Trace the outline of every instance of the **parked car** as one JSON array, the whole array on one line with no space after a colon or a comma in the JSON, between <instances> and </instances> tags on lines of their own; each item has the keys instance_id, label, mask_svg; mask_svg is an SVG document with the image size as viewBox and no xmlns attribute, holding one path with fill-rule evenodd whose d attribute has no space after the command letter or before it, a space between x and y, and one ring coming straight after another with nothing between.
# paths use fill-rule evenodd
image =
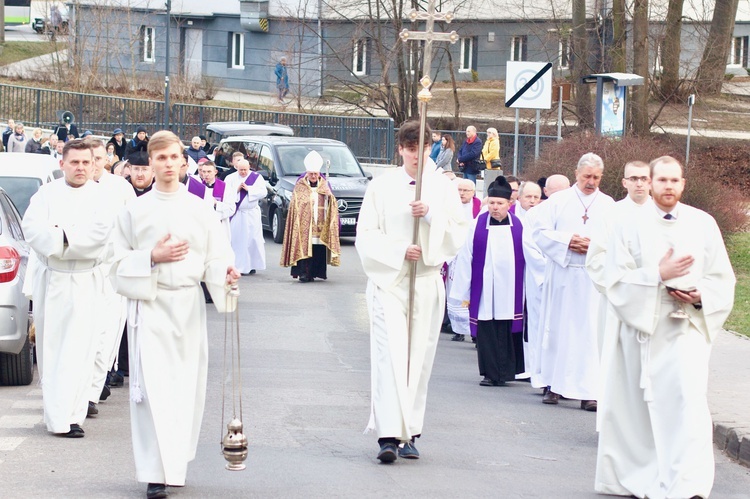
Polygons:
<instances>
[{"instance_id":1,"label":"parked car","mask_svg":"<svg viewBox=\"0 0 750 499\"><path fill-rule=\"evenodd\" d=\"M214 144L219 144L223 139L234 136L261 136L265 135L276 136L295 136L291 127L284 125L268 122L248 121L242 122L214 122L206 125L206 138L209 143Z\"/></svg>"},{"instance_id":2,"label":"parked car","mask_svg":"<svg viewBox=\"0 0 750 499\"><path fill-rule=\"evenodd\" d=\"M327 177L333 193L337 199L341 228L341 236L352 237L356 235L356 226L362 202L371 174L365 174L357 160L345 143L331 139L260 136L241 136L224 139L221 144L222 149L230 152L237 150L243 152L249 160L251 169L258 171L267 182L268 194L260 203L263 228L272 233L273 241L281 244L293 188L299 176L305 173L304 159L310 151L315 150L324 158L325 163L321 173Z\"/></svg>"},{"instance_id":3,"label":"parked car","mask_svg":"<svg viewBox=\"0 0 750 499\"><path fill-rule=\"evenodd\" d=\"M31 322L29 301L22 292L30 248L24 238L21 226L21 216L4 190L0 187L0 385L29 385L33 378L33 350L29 336Z\"/></svg>"},{"instance_id":4,"label":"parked car","mask_svg":"<svg viewBox=\"0 0 750 499\"><path fill-rule=\"evenodd\" d=\"M10 153L2 152L0 156L0 185L10 197L22 218L28 206L30 199L36 192L41 185L63 176L59 161L51 156L43 154Z\"/></svg>"}]
</instances>

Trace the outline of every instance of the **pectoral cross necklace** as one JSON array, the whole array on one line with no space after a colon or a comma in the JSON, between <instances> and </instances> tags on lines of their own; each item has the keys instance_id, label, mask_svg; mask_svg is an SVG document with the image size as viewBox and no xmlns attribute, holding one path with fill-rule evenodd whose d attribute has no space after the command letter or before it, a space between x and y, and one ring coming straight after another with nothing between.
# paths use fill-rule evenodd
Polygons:
<instances>
[{"instance_id":1,"label":"pectoral cross necklace","mask_svg":"<svg viewBox=\"0 0 750 499\"><path fill-rule=\"evenodd\" d=\"M584 208L584 215L580 218L582 218L584 224L586 224L587 220L590 218L587 214L589 209L595 200L598 195L599 191L597 189L597 191L590 203L589 203L587 207L586 204L585 204L580 196L576 190L576 195L580 202Z\"/></svg>"}]
</instances>

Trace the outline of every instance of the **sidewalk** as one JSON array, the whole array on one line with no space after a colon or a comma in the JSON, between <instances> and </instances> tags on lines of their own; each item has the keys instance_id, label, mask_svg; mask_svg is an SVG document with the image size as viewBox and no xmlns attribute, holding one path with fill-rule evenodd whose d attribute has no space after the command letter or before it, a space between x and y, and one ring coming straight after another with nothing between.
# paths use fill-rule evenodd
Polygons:
<instances>
[{"instance_id":1,"label":"sidewalk","mask_svg":"<svg viewBox=\"0 0 750 499\"><path fill-rule=\"evenodd\" d=\"M714 426L714 441L716 446L724 451L731 457L738 460L746 466L750 466L750 339L731 332L722 331L717 337L714 343L710 365L708 395Z\"/></svg>"}]
</instances>

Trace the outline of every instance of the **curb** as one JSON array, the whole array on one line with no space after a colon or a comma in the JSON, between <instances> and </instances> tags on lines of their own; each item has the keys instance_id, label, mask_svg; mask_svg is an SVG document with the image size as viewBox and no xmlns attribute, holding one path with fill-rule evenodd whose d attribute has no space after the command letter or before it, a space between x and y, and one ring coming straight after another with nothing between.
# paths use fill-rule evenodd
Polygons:
<instances>
[{"instance_id":1,"label":"curb","mask_svg":"<svg viewBox=\"0 0 750 499\"><path fill-rule=\"evenodd\" d=\"M713 436L714 444L728 456L734 460L745 466L750 467L750 427L741 425L737 426L737 423L733 421L713 421Z\"/></svg>"}]
</instances>

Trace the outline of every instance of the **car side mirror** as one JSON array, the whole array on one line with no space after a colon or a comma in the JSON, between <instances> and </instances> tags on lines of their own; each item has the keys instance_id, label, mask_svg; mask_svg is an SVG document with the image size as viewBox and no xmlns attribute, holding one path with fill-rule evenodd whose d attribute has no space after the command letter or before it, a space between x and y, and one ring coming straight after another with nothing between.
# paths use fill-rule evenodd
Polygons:
<instances>
[{"instance_id":1,"label":"car side mirror","mask_svg":"<svg viewBox=\"0 0 750 499\"><path fill-rule=\"evenodd\" d=\"M365 177L370 181L374 180L373 179L373 174L370 172L365 172Z\"/></svg>"}]
</instances>

